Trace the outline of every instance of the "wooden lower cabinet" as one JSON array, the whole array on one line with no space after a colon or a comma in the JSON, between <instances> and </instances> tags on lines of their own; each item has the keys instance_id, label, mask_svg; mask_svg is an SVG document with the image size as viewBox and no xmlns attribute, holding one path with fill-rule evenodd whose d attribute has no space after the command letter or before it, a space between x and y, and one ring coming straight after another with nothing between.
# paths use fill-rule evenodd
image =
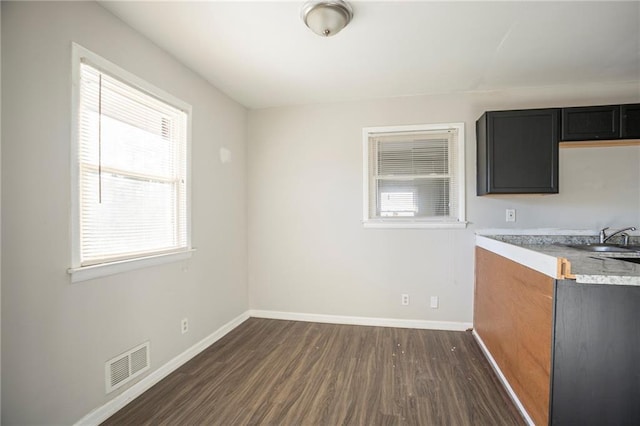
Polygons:
<instances>
[{"instance_id":1,"label":"wooden lower cabinet","mask_svg":"<svg viewBox=\"0 0 640 426\"><path fill-rule=\"evenodd\" d=\"M476 279L474 305L474 328L533 421L538 425L548 424L552 328L554 279L482 248L476 247Z\"/></svg>"},{"instance_id":2,"label":"wooden lower cabinet","mask_svg":"<svg viewBox=\"0 0 640 426\"><path fill-rule=\"evenodd\" d=\"M572 280L557 280L484 249L476 247L476 278L474 308L474 328L527 412L536 425L640 425L640 286L580 284Z\"/></svg>"}]
</instances>

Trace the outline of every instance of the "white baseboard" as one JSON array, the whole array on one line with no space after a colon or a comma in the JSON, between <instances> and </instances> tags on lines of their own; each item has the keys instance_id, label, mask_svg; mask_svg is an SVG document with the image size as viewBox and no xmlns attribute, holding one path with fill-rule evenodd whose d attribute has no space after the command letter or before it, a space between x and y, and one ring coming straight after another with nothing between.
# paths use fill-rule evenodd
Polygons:
<instances>
[{"instance_id":1,"label":"white baseboard","mask_svg":"<svg viewBox=\"0 0 640 426\"><path fill-rule=\"evenodd\" d=\"M518 409L521 413L527 423L531 426L535 426L535 424L520 401L504 375L497 364L495 360L490 353L481 338L474 328L472 334L481 348L481 349L509 395Z\"/></svg>"},{"instance_id":2,"label":"white baseboard","mask_svg":"<svg viewBox=\"0 0 640 426\"><path fill-rule=\"evenodd\" d=\"M328 315L273 311L259 310L249 310L250 317L310 322L352 325L374 326L403 328L426 329L456 331L464 331L472 327L472 323L460 322L436 321L419 320L397 319L347 316Z\"/></svg>"},{"instance_id":3,"label":"white baseboard","mask_svg":"<svg viewBox=\"0 0 640 426\"><path fill-rule=\"evenodd\" d=\"M152 372L141 380L102 406L94 410L78 421L75 425L98 425L122 408L131 401L140 395L181 366L245 321L250 317L248 310L225 324L217 330L172 359L168 362Z\"/></svg>"}]
</instances>

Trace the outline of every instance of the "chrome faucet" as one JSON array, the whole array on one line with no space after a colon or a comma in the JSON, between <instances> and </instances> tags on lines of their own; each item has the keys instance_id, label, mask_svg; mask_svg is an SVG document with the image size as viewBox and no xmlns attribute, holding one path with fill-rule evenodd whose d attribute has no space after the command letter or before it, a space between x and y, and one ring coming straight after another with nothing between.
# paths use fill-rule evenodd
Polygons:
<instances>
[{"instance_id":1,"label":"chrome faucet","mask_svg":"<svg viewBox=\"0 0 640 426\"><path fill-rule=\"evenodd\" d=\"M599 238L600 244L604 244L611 238L616 235L626 231L635 231L636 229L634 226L630 227L624 228L614 232L607 236L605 231L609 229L609 227L606 227L599 231ZM628 235L626 239L627 243L628 241Z\"/></svg>"}]
</instances>

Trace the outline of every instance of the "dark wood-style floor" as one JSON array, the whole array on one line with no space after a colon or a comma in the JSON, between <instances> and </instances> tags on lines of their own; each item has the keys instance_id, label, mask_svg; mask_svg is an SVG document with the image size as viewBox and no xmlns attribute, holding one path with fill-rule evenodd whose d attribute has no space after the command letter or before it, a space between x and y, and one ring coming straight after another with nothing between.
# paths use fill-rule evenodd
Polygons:
<instances>
[{"instance_id":1,"label":"dark wood-style floor","mask_svg":"<svg viewBox=\"0 0 640 426\"><path fill-rule=\"evenodd\" d=\"M425 330L323 324L251 318L132 402L106 421L105 425L197 425L496 425L521 425L525 424L501 386L470 333Z\"/></svg>"}]
</instances>

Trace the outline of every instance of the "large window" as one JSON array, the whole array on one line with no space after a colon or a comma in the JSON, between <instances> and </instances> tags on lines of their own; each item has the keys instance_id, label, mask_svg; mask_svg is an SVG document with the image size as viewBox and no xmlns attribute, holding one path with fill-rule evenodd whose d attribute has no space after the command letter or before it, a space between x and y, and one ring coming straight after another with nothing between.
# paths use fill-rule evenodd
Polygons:
<instances>
[{"instance_id":1,"label":"large window","mask_svg":"<svg viewBox=\"0 0 640 426\"><path fill-rule=\"evenodd\" d=\"M464 206L464 123L452 124L366 128L363 130L365 171L364 182L364 225L374 227L465 227Z\"/></svg>"},{"instance_id":2,"label":"large window","mask_svg":"<svg viewBox=\"0 0 640 426\"><path fill-rule=\"evenodd\" d=\"M188 139L190 107L178 100L81 47L74 45L74 136L72 157L73 177L74 241L72 273L95 269L99 266L129 263L135 260L151 258L169 260L171 255L187 253L190 249L189 224Z\"/></svg>"}]
</instances>

